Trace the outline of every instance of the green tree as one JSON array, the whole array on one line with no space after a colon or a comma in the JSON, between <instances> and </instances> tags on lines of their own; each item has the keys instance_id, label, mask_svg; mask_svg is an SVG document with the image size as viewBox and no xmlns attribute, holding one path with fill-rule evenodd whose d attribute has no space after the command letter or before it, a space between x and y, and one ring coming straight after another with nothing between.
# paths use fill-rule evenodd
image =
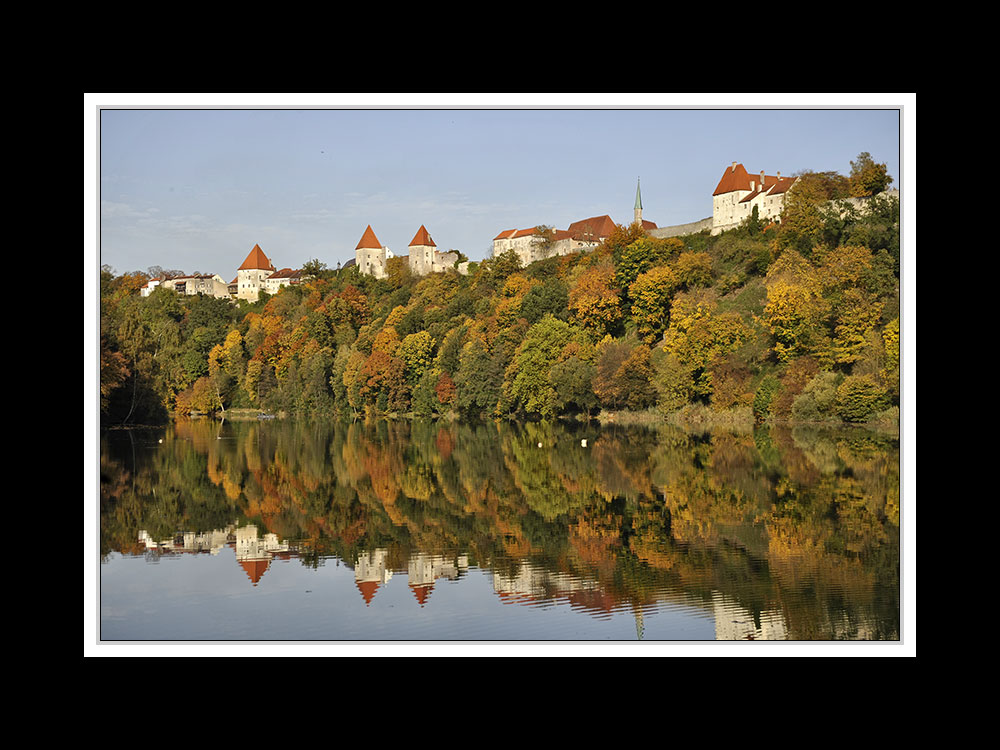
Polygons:
<instances>
[{"instance_id":1,"label":"green tree","mask_svg":"<svg viewBox=\"0 0 1000 750\"><path fill-rule=\"evenodd\" d=\"M783 247L790 247L805 255L810 255L812 248L822 239L825 227L822 206L826 201L848 197L848 179L833 172L820 173L805 172L800 174L786 195L781 215L778 236L779 244Z\"/></svg>"},{"instance_id":2,"label":"green tree","mask_svg":"<svg viewBox=\"0 0 1000 750\"><path fill-rule=\"evenodd\" d=\"M664 414L669 414L680 409L689 403L695 390L690 368L684 365L675 354L660 350L656 353L660 356L653 359L655 372L654 379L654 384L657 390L657 409Z\"/></svg>"},{"instance_id":3,"label":"green tree","mask_svg":"<svg viewBox=\"0 0 1000 750\"><path fill-rule=\"evenodd\" d=\"M626 408L632 411L646 409L656 403L658 395L654 382L655 373L650 358L650 349L643 344L634 347L627 358L623 361L615 376L616 387L624 401Z\"/></svg>"},{"instance_id":4,"label":"green tree","mask_svg":"<svg viewBox=\"0 0 1000 750\"><path fill-rule=\"evenodd\" d=\"M893 180L887 173L886 163L876 163L868 152L862 152L858 156L856 161L851 161L850 186L850 196L855 197L868 197L884 191Z\"/></svg>"},{"instance_id":5,"label":"green tree","mask_svg":"<svg viewBox=\"0 0 1000 750\"><path fill-rule=\"evenodd\" d=\"M553 390L554 406L557 411L564 412L582 411L589 412L598 405L598 399L593 390L593 383L596 373L596 369L593 363L571 355L565 360L554 364L549 371L549 382Z\"/></svg>"},{"instance_id":6,"label":"green tree","mask_svg":"<svg viewBox=\"0 0 1000 750\"><path fill-rule=\"evenodd\" d=\"M547 313L564 320L568 319L568 289L565 283L557 278L550 278L539 284L532 285L524 295L520 305L520 314L532 325L541 320Z\"/></svg>"},{"instance_id":7,"label":"green tree","mask_svg":"<svg viewBox=\"0 0 1000 750\"><path fill-rule=\"evenodd\" d=\"M523 341L516 350L512 360L506 371L503 386L502 406L504 410L518 409L545 417L553 417L558 399L549 380L549 370L557 361L562 350L571 342L584 343L585 338L580 331L569 324L552 316L548 315L529 329Z\"/></svg>"},{"instance_id":8,"label":"green tree","mask_svg":"<svg viewBox=\"0 0 1000 750\"><path fill-rule=\"evenodd\" d=\"M755 393L752 406L755 422L759 424L766 422L772 413L772 405L776 397L780 390L780 381L772 375L767 375L761 381Z\"/></svg>"},{"instance_id":9,"label":"green tree","mask_svg":"<svg viewBox=\"0 0 1000 750\"><path fill-rule=\"evenodd\" d=\"M627 291L639 275L654 267L664 265L683 250L683 243L677 238L659 239L643 236L622 247L617 249L613 255L615 270L614 282L616 287Z\"/></svg>"},{"instance_id":10,"label":"green tree","mask_svg":"<svg viewBox=\"0 0 1000 750\"><path fill-rule=\"evenodd\" d=\"M744 222L745 228L750 236L754 237L760 234L763 229L763 226L759 217L759 207L755 204L751 211L751 213Z\"/></svg>"},{"instance_id":11,"label":"green tree","mask_svg":"<svg viewBox=\"0 0 1000 750\"><path fill-rule=\"evenodd\" d=\"M454 378L456 387L456 407L464 416L474 418L495 413L502 394L504 371L503 365L499 358L491 355L479 339L472 339L463 346L459 358L459 366Z\"/></svg>"}]
</instances>

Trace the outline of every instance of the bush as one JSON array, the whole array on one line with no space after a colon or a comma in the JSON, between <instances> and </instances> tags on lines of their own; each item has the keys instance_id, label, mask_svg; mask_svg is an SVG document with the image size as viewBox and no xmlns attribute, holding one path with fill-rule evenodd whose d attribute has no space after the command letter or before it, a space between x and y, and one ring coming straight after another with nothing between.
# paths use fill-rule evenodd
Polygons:
<instances>
[{"instance_id":1,"label":"bush","mask_svg":"<svg viewBox=\"0 0 1000 750\"><path fill-rule=\"evenodd\" d=\"M840 417L846 421L855 423L867 421L870 417L888 406L887 390L870 375L852 375L845 378L836 391L836 410Z\"/></svg>"},{"instance_id":2,"label":"bush","mask_svg":"<svg viewBox=\"0 0 1000 750\"><path fill-rule=\"evenodd\" d=\"M794 421L809 422L816 422L830 420L834 415L834 410L837 399L838 388L842 376L836 373L825 371L817 374L805 387L792 403L791 416Z\"/></svg>"}]
</instances>

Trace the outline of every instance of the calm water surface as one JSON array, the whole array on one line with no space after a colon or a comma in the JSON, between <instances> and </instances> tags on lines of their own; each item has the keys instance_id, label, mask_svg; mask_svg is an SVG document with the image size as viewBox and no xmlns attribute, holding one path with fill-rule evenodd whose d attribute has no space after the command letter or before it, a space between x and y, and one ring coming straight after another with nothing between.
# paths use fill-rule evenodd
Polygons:
<instances>
[{"instance_id":1,"label":"calm water surface","mask_svg":"<svg viewBox=\"0 0 1000 750\"><path fill-rule=\"evenodd\" d=\"M100 641L746 641L898 641L900 628L900 484L898 439L868 432L773 429L744 434L690 435L676 430L542 424L465 425L424 422L336 423L190 420L156 430L113 430L102 435L100 459Z\"/></svg>"}]
</instances>

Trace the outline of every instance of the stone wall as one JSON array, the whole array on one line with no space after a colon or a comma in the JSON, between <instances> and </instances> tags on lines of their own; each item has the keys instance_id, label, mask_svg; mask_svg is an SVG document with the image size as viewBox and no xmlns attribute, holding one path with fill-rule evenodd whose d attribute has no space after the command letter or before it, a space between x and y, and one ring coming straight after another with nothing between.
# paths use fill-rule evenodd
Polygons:
<instances>
[{"instance_id":1,"label":"stone wall","mask_svg":"<svg viewBox=\"0 0 1000 750\"><path fill-rule=\"evenodd\" d=\"M713 217L708 217L699 221L678 225L663 227L647 231L648 235L655 238L664 238L681 236L695 234L705 230L711 230L713 227Z\"/></svg>"}]
</instances>

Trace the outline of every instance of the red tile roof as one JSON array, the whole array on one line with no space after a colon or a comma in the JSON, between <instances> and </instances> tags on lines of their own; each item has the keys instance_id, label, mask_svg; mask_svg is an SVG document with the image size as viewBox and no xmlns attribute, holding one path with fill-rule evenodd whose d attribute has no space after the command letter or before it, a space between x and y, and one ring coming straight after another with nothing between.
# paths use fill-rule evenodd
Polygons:
<instances>
[{"instance_id":1,"label":"red tile roof","mask_svg":"<svg viewBox=\"0 0 1000 750\"><path fill-rule=\"evenodd\" d=\"M429 246L436 247L425 227L422 224L420 228L409 245L409 247L420 246Z\"/></svg>"},{"instance_id":2,"label":"red tile roof","mask_svg":"<svg viewBox=\"0 0 1000 750\"><path fill-rule=\"evenodd\" d=\"M277 271L270 276L269 279L296 278L301 275L301 270L294 270L290 268L284 268L278 271Z\"/></svg>"},{"instance_id":3,"label":"red tile roof","mask_svg":"<svg viewBox=\"0 0 1000 750\"><path fill-rule=\"evenodd\" d=\"M357 249L381 249L382 246L377 239L370 225L368 225L363 235L356 248Z\"/></svg>"},{"instance_id":4,"label":"red tile roof","mask_svg":"<svg viewBox=\"0 0 1000 750\"><path fill-rule=\"evenodd\" d=\"M361 582L355 582L365 601L366 606L370 604L379 587L378 581L365 581Z\"/></svg>"},{"instance_id":5,"label":"red tile roof","mask_svg":"<svg viewBox=\"0 0 1000 750\"><path fill-rule=\"evenodd\" d=\"M742 164L737 163L734 167L727 167L714 192L713 196L736 191L751 191L756 195L760 192L761 184L761 172L753 175L748 173ZM795 182L795 178L779 178L777 175L763 175L763 188L773 195L784 193ZM742 200L750 200L750 196ZM751 189L751 182L755 184Z\"/></svg>"},{"instance_id":6,"label":"red tile roof","mask_svg":"<svg viewBox=\"0 0 1000 750\"><path fill-rule=\"evenodd\" d=\"M421 606L425 604L433 587L433 584L429 585L422 585L410 584L410 587Z\"/></svg>"},{"instance_id":7,"label":"red tile roof","mask_svg":"<svg viewBox=\"0 0 1000 750\"><path fill-rule=\"evenodd\" d=\"M502 239L509 239L519 230L514 229L510 230L505 230L498 234L494 239L494 241Z\"/></svg>"},{"instance_id":8,"label":"red tile roof","mask_svg":"<svg viewBox=\"0 0 1000 750\"><path fill-rule=\"evenodd\" d=\"M791 177L784 178L776 178L777 184L768 192L771 195L783 194L794 184L797 178Z\"/></svg>"},{"instance_id":9,"label":"red tile roof","mask_svg":"<svg viewBox=\"0 0 1000 750\"><path fill-rule=\"evenodd\" d=\"M581 220L570 224L567 231L569 232L576 238L586 237L591 238L604 238L610 236L616 227L612 219L607 215Z\"/></svg>"},{"instance_id":10,"label":"red tile roof","mask_svg":"<svg viewBox=\"0 0 1000 750\"><path fill-rule=\"evenodd\" d=\"M253 248L243 263L238 270L274 270L274 266L261 249L257 243Z\"/></svg>"},{"instance_id":11,"label":"red tile roof","mask_svg":"<svg viewBox=\"0 0 1000 750\"><path fill-rule=\"evenodd\" d=\"M255 586L269 567L269 560L244 560L239 562L240 566L242 567Z\"/></svg>"}]
</instances>

